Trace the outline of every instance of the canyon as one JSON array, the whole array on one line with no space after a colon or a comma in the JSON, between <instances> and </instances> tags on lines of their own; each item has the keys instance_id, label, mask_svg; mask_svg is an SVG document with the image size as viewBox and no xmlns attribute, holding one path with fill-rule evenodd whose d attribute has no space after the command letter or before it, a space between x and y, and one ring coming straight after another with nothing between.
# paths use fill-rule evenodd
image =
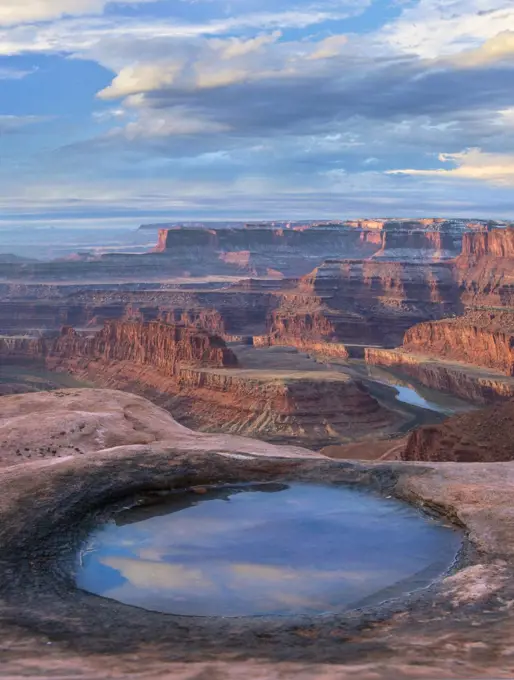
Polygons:
<instances>
[{"instance_id":1,"label":"canyon","mask_svg":"<svg viewBox=\"0 0 514 680\"><path fill-rule=\"evenodd\" d=\"M173 413L180 422L201 431L214 431L258 437L267 441L292 442L319 447L333 443L393 432L398 424L405 420L405 414L385 408L367 392L362 383L345 374L327 370L293 353L288 359L274 353L275 366L270 365L270 354L257 358L255 353L248 357L249 348L239 347L242 362L220 337L199 329L154 321L145 323L107 322L101 331L82 333L66 326L57 337L0 339L0 359L2 363L44 365L48 370L68 373L79 379L99 386L120 388L146 396Z\"/></svg>"},{"instance_id":2,"label":"canyon","mask_svg":"<svg viewBox=\"0 0 514 680\"><path fill-rule=\"evenodd\" d=\"M438 677L501 674L508 665L513 593L510 502L512 491L514 375L511 229L487 230L483 224L460 230L437 221L411 225L378 220L349 225L285 228L211 229L200 225L186 235L181 228L158 233L157 252L105 258L82 254L65 262L0 262L0 373L1 499L0 627L6 650L5 667L15 674L37 666L38 672L105 677L106 668L128 675L144 671L158 676L164 667L179 679L219 672L225 677L277 677L277 661L287 661L289 678L307 671L313 677L341 671L343 677L370 670L369 676L398 677L402 667ZM115 523L119 509L155 510L184 491L195 505L216 486L247 483L351 485L356 494L371 492L377 503L407 501L458 535L459 550L424 590L409 581L404 596L393 588L352 611L289 619L166 616L85 592L73 577L95 546L91 529ZM202 589L194 569L163 572L163 555L137 543L154 587L161 577L185 579Z\"/></svg>"},{"instance_id":3,"label":"canyon","mask_svg":"<svg viewBox=\"0 0 514 680\"><path fill-rule=\"evenodd\" d=\"M409 416L393 398L373 397L364 368L380 367L431 389L481 405L514 397L510 296L514 229L490 229L483 224L458 226L442 221L388 221L380 223L297 225L290 228L255 225L247 228L206 226L158 228L155 251L144 255L82 256L76 261L28 262L6 261L0 268L0 364L35 361L51 372L67 373L88 384L133 390L152 398L188 426L207 431L236 432L275 441L295 441L319 448L380 436L387 437L407 426ZM131 280L125 280L125 267L130 268Z\"/></svg>"},{"instance_id":4,"label":"canyon","mask_svg":"<svg viewBox=\"0 0 514 680\"><path fill-rule=\"evenodd\" d=\"M514 334L514 300L512 296L514 281L514 228L464 234L461 254L450 263L456 290L463 308L461 315L418 323L404 333L402 345L396 349L384 348L366 348L365 355L369 365L386 367L410 376L429 387L448 392L481 404L509 399L514 396L513 360Z\"/></svg>"},{"instance_id":5,"label":"canyon","mask_svg":"<svg viewBox=\"0 0 514 680\"><path fill-rule=\"evenodd\" d=\"M96 254L96 250L79 252L51 261L41 261L34 259L3 257L0 269L0 283L25 282L54 283L75 281L157 282L175 278L256 276L274 279L300 277L307 274L325 260L332 257L365 259L373 257L382 258L440 261L458 255L463 237L463 227L450 226L447 230L430 231L418 223L411 228L395 225L380 230L366 227L349 227L342 224L319 224L313 226L245 228L174 227L156 230L157 243L152 252L133 254L118 252Z\"/></svg>"},{"instance_id":6,"label":"canyon","mask_svg":"<svg viewBox=\"0 0 514 680\"><path fill-rule=\"evenodd\" d=\"M401 452L400 459L406 461L433 461L467 463L474 462L506 462L514 460L514 442L512 438L512 429L514 425L514 400L447 419L444 423L421 427L410 434Z\"/></svg>"}]
</instances>

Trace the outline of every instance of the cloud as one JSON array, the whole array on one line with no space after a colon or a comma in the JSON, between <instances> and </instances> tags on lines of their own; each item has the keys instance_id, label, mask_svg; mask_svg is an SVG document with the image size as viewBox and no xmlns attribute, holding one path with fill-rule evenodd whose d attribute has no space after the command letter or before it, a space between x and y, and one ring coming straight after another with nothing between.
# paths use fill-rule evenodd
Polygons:
<instances>
[{"instance_id":1,"label":"cloud","mask_svg":"<svg viewBox=\"0 0 514 680\"><path fill-rule=\"evenodd\" d=\"M36 72L38 68L26 69L20 69L4 67L0 67L0 80L19 80L24 78Z\"/></svg>"},{"instance_id":2,"label":"cloud","mask_svg":"<svg viewBox=\"0 0 514 680\"><path fill-rule=\"evenodd\" d=\"M270 34L263 34L250 39L243 39L234 37L224 40L211 40L210 43L215 49L219 49L221 59L231 59L244 56L253 52L260 51L262 48L275 42L281 37L282 31L275 31Z\"/></svg>"},{"instance_id":3,"label":"cloud","mask_svg":"<svg viewBox=\"0 0 514 680\"><path fill-rule=\"evenodd\" d=\"M303 29L327 22L341 20L358 13L356 9L339 4L336 9L328 10L326 3L320 8L308 4L304 10L245 13L219 17L198 22L185 22L182 16L174 17L172 11L164 20L151 17L119 17L115 15L72 17L65 16L58 20L41 24L18 24L0 31L0 54L11 56L25 52L55 54L69 53L82 58L93 58L102 62L116 60L116 51L121 48L126 58L129 54L131 61L141 59L141 51L160 51L160 56L178 39L211 38L249 32L272 31L272 35L286 29ZM247 39L238 38L242 45ZM257 44L266 40L257 38ZM151 4L152 0L142 0Z\"/></svg>"},{"instance_id":4,"label":"cloud","mask_svg":"<svg viewBox=\"0 0 514 680\"><path fill-rule=\"evenodd\" d=\"M454 55L465 49L471 50L478 47L486 40L493 38L506 28L514 24L514 7L511 0L438 0L421 0L404 8L399 18L383 27L377 34L377 42L385 43L392 52L414 55L426 59L437 59L445 56Z\"/></svg>"},{"instance_id":5,"label":"cloud","mask_svg":"<svg viewBox=\"0 0 514 680\"><path fill-rule=\"evenodd\" d=\"M0 0L0 25L9 26L26 23L46 21L68 15L83 15L100 13L111 0ZM126 4L138 4L152 0L118 0Z\"/></svg>"},{"instance_id":6,"label":"cloud","mask_svg":"<svg viewBox=\"0 0 514 680\"><path fill-rule=\"evenodd\" d=\"M400 174L439 177L445 178L478 180L502 186L514 186L514 154L485 153L476 147L459 153L443 153L439 155L439 160L444 163L454 163L456 167L449 169L410 169L389 171L389 174Z\"/></svg>"},{"instance_id":7,"label":"cloud","mask_svg":"<svg viewBox=\"0 0 514 680\"><path fill-rule=\"evenodd\" d=\"M169 45L169 58L145 61L141 58L138 63L122 68L109 86L100 91L97 96L105 100L149 93L193 92L197 90L224 88L240 84L297 76L307 72L305 61L311 59L322 59L339 54L347 39L342 36L334 36L325 40L301 43L295 42L277 42L281 34L275 32L247 40L231 38L215 39L178 40Z\"/></svg>"},{"instance_id":8,"label":"cloud","mask_svg":"<svg viewBox=\"0 0 514 680\"><path fill-rule=\"evenodd\" d=\"M121 132L129 139L177 136L200 135L225 132L229 131L229 126L198 115L191 111L175 109L169 112L164 112L156 116L143 116L136 121L128 123Z\"/></svg>"},{"instance_id":9,"label":"cloud","mask_svg":"<svg viewBox=\"0 0 514 680\"><path fill-rule=\"evenodd\" d=\"M510 127L514 127L514 107L509 107L509 108L498 111L499 119L500 124Z\"/></svg>"},{"instance_id":10,"label":"cloud","mask_svg":"<svg viewBox=\"0 0 514 680\"><path fill-rule=\"evenodd\" d=\"M173 564L118 557L105 557L99 561L103 564L119 571L122 576L128 580L133 587L141 589L186 592L196 593L214 590L214 584L198 569L192 568L188 565Z\"/></svg>"},{"instance_id":11,"label":"cloud","mask_svg":"<svg viewBox=\"0 0 514 680\"><path fill-rule=\"evenodd\" d=\"M30 125L46 121L49 118L42 116L32 116L28 115L24 116L12 115L0 115L0 133L3 134L15 132L19 131L20 129Z\"/></svg>"},{"instance_id":12,"label":"cloud","mask_svg":"<svg viewBox=\"0 0 514 680\"><path fill-rule=\"evenodd\" d=\"M478 48L460 53L451 60L453 64L461 68L471 68L484 67L494 63L506 60L514 61L514 31L503 31L494 37L487 40Z\"/></svg>"},{"instance_id":13,"label":"cloud","mask_svg":"<svg viewBox=\"0 0 514 680\"><path fill-rule=\"evenodd\" d=\"M319 42L315 50L309 55L309 59L313 60L320 59L326 59L340 56L342 47L348 43L348 37L344 35L333 35Z\"/></svg>"},{"instance_id":14,"label":"cloud","mask_svg":"<svg viewBox=\"0 0 514 680\"><path fill-rule=\"evenodd\" d=\"M97 95L98 98L106 100L122 98L130 95L144 93L162 89L167 86L171 86L174 82L182 68L182 64L178 63L158 63L140 64L123 68L108 87L100 91Z\"/></svg>"},{"instance_id":15,"label":"cloud","mask_svg":"<svg viewBox=\"0 0 514 680\"><path fill-rule=\"evenodd\" d=\"M510 26L514 26L513 0L414 0L396 7L397 17L374 30L353 35L340 18L354 16L367 7L378 13L383 3L336 0L237 0L228 15L222 1L183 3L165 0L154 6L151 1L131 12L117 12L116 3L103 14L105 0L48 2L55 19L0 29L0 54L39 53L59 56L40 60L41 78L48 76L64 56L69 71L77 59L98 63L97 98L91 97L91 108L79 97L85 121L62 129L49 121L44 135L25 134L7 139L13 163L0 173L3 186L0 204L9 210L96 211L161 211L175 215L290 215L424 211L461 213L486 208L497 213L511 205L503 165L500 174L493 170L514 146L514 65L510 63ZM16 121L3 117L0 129L15 131L37 120ZM486 171L471 154L478 148L488 164ZM22 139L37 139L36 149L21 141L19 157L14 146ZM441 164L433 162L440 148L447 151ZM471 172L476 178L471 197L467 181ZM38 3L16 1L12 6L34 7Z\"/></svg>"}]
</instances>

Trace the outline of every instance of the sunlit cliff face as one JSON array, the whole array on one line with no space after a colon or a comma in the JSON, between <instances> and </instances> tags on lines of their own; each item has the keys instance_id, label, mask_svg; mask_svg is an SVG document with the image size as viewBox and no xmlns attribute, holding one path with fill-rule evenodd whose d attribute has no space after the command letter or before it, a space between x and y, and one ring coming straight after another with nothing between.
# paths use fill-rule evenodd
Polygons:
<instances>
[{"instance_id":1,"label":"sunlit cliff face","mask_svg":"<svg viewBox=\"0 0 514 680\"><path fill-rule=\"evenodd\" d=\"M307 0L241 0L229 5L218 1L118 0L3 0L0 7L0 124L2 165L0 172L2 224L90 224L178 217L296 218L377 215L423 215L432 214L509 216L513 208L511 188L514 182L514 9L510 0L411 0L332 0L314 3Z\"/></svg>"}]
</instances>

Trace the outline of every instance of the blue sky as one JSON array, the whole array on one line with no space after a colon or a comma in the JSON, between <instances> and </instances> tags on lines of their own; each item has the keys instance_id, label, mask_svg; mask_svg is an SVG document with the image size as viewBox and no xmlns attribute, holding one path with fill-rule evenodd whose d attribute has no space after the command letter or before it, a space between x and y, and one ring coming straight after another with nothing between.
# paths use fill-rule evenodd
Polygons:
<instances>
[{"instance_id":1,"label":"blue sky","mask_svg":"<svg viewBox=\"0 0 514 680\"><path fill-rule=\"evenodd\" d=\"M514 3L510 0L129 0L0 0L0 225L114 223L136 224L154 218L293 218L398 215L514 216Z\"/></svg>"}]
</instances>

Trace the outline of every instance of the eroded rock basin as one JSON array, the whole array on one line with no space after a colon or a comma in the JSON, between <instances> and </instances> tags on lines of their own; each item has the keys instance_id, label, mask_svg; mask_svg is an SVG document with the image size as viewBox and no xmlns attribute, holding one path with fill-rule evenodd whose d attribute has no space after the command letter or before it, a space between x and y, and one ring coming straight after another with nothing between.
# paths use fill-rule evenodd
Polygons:
<instances>
[{"instance_id":1,"label":"eroded rock basin","mask_svg":"<svg viewBox=\"0 0 514 680\"><path fill-rule=\"evenodd\" d=\"M33 432L39 444L51 445L62 430L62 444L77 444L81 450L56 460L20 460L5 436L0 474L0 632L1 676L99 680L110 678L148 678L182 680L254 678L260 680L426 680L430 678L513 678L514 526L514 467L512 463L360 463L330 459L297 447L280 447L238 437L194 433L177 424L170 415L140 397L111 390L71 390L49 394L4 397L1 405L14 442L23 432ZM82 544L122 509L151 498L162 507L163 499L183 490L258 483L278 485L313 484L338 489L357 489L381 501L396 499L434 513L462 528L463 542L455 566L426 588L401 593L369 606L311 615L224 617L220 616L176 616L131 606L86 592L76 586L76 557ZM211 501L206 493L195 498L207 508ZM32 416L31 429L22 421Z\"/></svg>"},{"instance_id":2,"label":"eroded rock basin","mask_svg":"<svg viewBox=\"0 0 514 680\"><path fill-rule=\"evenodd\" d=\"M444 573L454 561L461 542L460 532L400 501L347 487L300 483L266 483L203 488L172 493L160 504L121 511L110 522L92 535L80 553L77 586L96 594L153 611L190 616L277 616L312 615L342 611L383 601L423 587Z\"/></svg>"}]
</instances>

